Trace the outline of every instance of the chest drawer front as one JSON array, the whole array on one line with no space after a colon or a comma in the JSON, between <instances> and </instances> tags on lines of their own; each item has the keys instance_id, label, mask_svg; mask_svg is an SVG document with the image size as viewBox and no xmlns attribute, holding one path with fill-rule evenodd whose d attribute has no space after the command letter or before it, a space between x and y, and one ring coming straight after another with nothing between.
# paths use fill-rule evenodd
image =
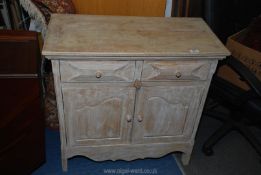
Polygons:
<instances>
[{"instance_id":1,"label":"chest drawer front","mask_svg":"<svg viewBox=\"0 0 261 175\"><path fill-rule=\"evenodd\" d=\"M60 61L61 81L64 82L109 82L118 81L129 82L133 81L134 77L135 69L135 62L133 61Z\"/></svg>"},{"instance_id":2,"label":"chest drawer front","mask_svg":"<svg viewBox=\"0 0 261 175\"><path fill-rule=\"evenodd\" d=\"M145 61L143 67L142 78L141 76L142 81L162 81L181 80L206 80L208 76L210 67L210 63L205 61Z\"/></svg>"}]
</instances>

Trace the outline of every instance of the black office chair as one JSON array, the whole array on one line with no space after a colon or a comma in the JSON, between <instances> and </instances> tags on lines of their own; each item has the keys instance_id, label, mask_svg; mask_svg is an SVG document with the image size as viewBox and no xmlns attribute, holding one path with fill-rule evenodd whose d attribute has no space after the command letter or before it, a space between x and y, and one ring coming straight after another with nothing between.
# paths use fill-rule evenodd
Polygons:
<instances>
[{"instance_id":1,"label":"black office chair","mask_svg":"<svg viewBox=\"0 0 261 175\"><path fill-rule=\"evenodd\" d=\"M261 144L259 140L254 136L249 128L249 125L254 125L260 128L261 124L261 83L251 71L239 61L232 57L227 58L224 63L230 67L250 86L250 90L245 91L240 88L221 78L216 75L214 76L209 90L208 99L212 99L212 105L206 105L204 111L206 115L219 119L224 122L222 126L215 131L206 141L203 146L202 151L207 155L213 155L213 146L221 139L232 130L236 130L244 136L255 149L261 157ZM228 109L229 113L219 112L223 110L217 110L218 105L220 108L220 105L227 109Z\"/></svg>"}]
</instances>

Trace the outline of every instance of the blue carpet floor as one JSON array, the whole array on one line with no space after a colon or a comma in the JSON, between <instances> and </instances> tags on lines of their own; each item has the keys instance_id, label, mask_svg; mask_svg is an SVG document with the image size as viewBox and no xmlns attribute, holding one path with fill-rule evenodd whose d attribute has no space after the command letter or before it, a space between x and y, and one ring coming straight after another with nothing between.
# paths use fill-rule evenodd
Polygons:
<instances>
[{"instance_id":1,"label":"blue carpet floor","mask_svg":"<svg viewBox=\"0 0 261 175\"><path fill-rule=\"evenodd\" d=\"M142 174L170 175L183 175L172 155L168 155L158 159L149 159L130 161L108 161L96 162L84 157L79 156L69 159L68 164L68 169L67 173L62 172L60 156L61 155L60 150L60 145L59 132L46 129L46 163L33 172L33 175L59 175L63 174L70 175L92 175L117 174L121 175Z\"/></svg>"}]
</instances>

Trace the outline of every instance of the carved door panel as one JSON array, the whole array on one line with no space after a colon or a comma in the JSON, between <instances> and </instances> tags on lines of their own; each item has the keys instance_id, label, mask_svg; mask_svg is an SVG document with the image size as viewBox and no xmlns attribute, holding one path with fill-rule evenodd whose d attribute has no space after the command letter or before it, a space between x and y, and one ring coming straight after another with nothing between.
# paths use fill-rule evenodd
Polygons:
<instances>
[{"instance_id":1,"label":"carved door panel","mask_svg":"<svg viewBox=\"0 0 261 175\"><path fill-rule=\"evenodd\" d=\"M96 145L119 144L126 143L129 141L131 129L131 122L133 114L135 92L135 88L123 87L113 87L109 85L101 86L103 85L95 85L77 84L77 86L73 85L64 85L62 90L63 92L64 103L65 119L69 144L73 146L78 145Z\"/></svg>"},{"instance_id":2,"label":"carved door panel","mask_svg":"<svg viewBox=\"0 0 261 175\"><path fill-rule=\"evenodd\" d=\"M155 142L153 143L168 142L182 140L187 138L191 135L193 128L193 120L195 119L200 101L200 97L203 91L203 88L199 86L156 86L154 87L143 87L138 91L134 119L133 132L133 136L132 141L136 143L148 143Z\"/></svg>"}]
</instances>

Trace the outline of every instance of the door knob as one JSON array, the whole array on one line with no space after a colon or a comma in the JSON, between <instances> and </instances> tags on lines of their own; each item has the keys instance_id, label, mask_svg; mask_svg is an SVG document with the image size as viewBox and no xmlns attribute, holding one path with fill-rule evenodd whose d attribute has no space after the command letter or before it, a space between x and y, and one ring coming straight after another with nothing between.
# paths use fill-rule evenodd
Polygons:
<instances>
[{"instance_id":1,"label":"door knob","mask_svg":"<svg viewBox=\"0 0 261 175\"><path fill-rule=\"evenodd\" d=\"M142 122L143 120L142 116L140 115L137 116L138 122Z\"/></svg>"},{"instance_id":2,"label":"door knob","mask_svg":"<svg viewBox=\"0 0 261 175\"><path fill-rule=\"evenodd\" d=\"M131 115L127 115L126 119L127 117L127 122L131 122L132 120L132 116Z\"/></svg>"}]
</instances>

